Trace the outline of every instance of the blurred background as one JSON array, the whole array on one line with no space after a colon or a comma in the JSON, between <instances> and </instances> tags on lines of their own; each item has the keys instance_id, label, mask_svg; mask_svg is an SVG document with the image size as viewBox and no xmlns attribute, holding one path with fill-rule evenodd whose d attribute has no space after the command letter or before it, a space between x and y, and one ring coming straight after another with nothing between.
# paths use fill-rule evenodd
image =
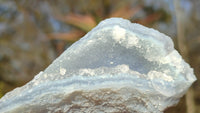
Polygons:
<instances>
[{"instance_id":1,"label":"blurred background","mask_svg":"<svg viewBox=\"0 0 200 113\"><path fill-rule=\"evenodd\" d=\"M145 26L154 28L171 37L175 44L175 47L183 57L194 69L195 74L198 79L187 93L181 100L177 106L169 108L164 113L200 113L200 80L199 82L200 74L200 0L61 0L4 0L0 0L0 98L7 92L15 88L23 85L32 79L37 74L44 69L57 57L72 44L83 36L94 27L102 20L112 17L119 17L128 19L132 22L141 24Z\"/></svg>"}]
</instances>

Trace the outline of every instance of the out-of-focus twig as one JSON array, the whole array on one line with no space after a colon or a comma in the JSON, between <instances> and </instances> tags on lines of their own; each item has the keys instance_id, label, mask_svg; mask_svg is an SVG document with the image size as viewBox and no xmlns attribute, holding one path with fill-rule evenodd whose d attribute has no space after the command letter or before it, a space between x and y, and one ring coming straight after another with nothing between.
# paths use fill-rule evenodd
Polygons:
<instances>
[{"instance_id":1,"label":"out-of-focus twig","mask_svg":"<svg viewBox=\"0 0 200 113\"><path fill-rule=\"evenodd\" d=\"M108 16L113 17L119 17L127 19L130 19L130 17L135 15L137 12L141 10L141 6L138 5L138 6L132 8L128 5L123 7L122 7L117 10L114 11Z\"/></svg>"},{"instance_id":2,"label":"out-of-focus twig","mask_svg":"<svg viewBox=\"0 0 200 113\"><path fill-rule=\"evenodd\" d=\"M185 34L185 27L184 22L185 16L183 10L180 5L180 1L179 0L175 0L174 3L176 16L177 28L177 33L178 47L180 52L184 59L185 60L188 62L189 62L188 51L187 43L186 38L184 32Z\"/></svg>"},{"instance_id":3,"label":"out-of-focus twig","mask_svg":"<svg viewBox=\"0 0 200 113\"><path fill-rule=\"evenodd\" d=\"M48 34L48 37L51 39L55 39L68 41L75 42L76 41L85 34L83 31L77 30L74 30L70 31L66 33L54 33Z\"/></svg>"},{"instance_id":4,"label":"out-of-focus twig","mask_svg":"<svg viewBox=\"0 0 200 113\"><path fill-rule=\"evenodd\" d=\"M135 21L138 23L143 25L147 25L151 23L157 21L155 20L159 20L162 15L159 13L156 13L149 15L145 18L138 21Z\"/></svg>"},{"instance_id":5,"label":"out-of-focus twig","mask_svg":"<svg viewBox=\"0 0 200 113\"><path fill-rule=\"evenodd\" d=\"M180 0L174 0L174 4L176 16L177 28L177 38L179 51L184 59L189 63L190 62L189 60L188 47L185 35L184 32L185 34L185 21L184 23L185 16L183 11L185 11L181 8L180 4ZM195 113L195 106L194 99L193 90L191 87L186 94L186 99L187 113Z\"/></svg>"},{"instance_id":6,"label":"out-of-focus twig","mask_svg":"<svg viewBox=\"0 0 200 113\"><path fill-rule=\"evenodd\" d=\"M96 22L95 21L91 15L83 15L71 13L69 14L63 18L60 19L67 23L76 27L86 32L88 32L93 28L96 26Z\"/></svg>"}]
</instances>

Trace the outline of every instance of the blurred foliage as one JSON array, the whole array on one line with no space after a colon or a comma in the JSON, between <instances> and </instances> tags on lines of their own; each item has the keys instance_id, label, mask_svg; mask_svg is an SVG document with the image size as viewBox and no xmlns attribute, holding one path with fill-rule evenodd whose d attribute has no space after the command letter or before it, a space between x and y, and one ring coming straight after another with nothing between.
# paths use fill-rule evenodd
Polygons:
<instances>
[{"instance_id":1,"label":"blurred foliage","mask_svg":"<svg viewBox=\"0 0 200 113\"><path fill-rule=\"evenodd\" d=\"M132 3L131 2L133 1L124 1L119 3L119 5L115 6L112 4L111 0L105 0L98 3L102 5L99 5L94 8L96 9L86 9L84 13L70 12L69 14L65 15L57 13L56 14L57 19L63 22L76 28L72 30L67 33L57 33L51 34L49 35L51 39L59 39L69 41L76 41L81 37L88 32L93 28L101 21L107 18L114 17L120 17L125 19L129 19L133 22L139 23L147 26L157 21L164 21L169 20L170 16L169 14L162 9L156 10L155 10L151 7L143 6L142 3L134 3L134 7ZM142 11L146 13L144 17L134 19L133 17L140 11ZM90 4L87 4L88 6L89 8ZM90 2L91 4L94 2ZM103 5L103 9L102 7Z\"/></svg>"},{"instance_id":2,"label":"blurred foliage","mask_svg":"<svg viewBox=\"0 0 200 113\"><path fill-rule=\"evenodd\" d=\"M4 0L0 0L0 97L2 96L7 92L30 81L38 72L43 70L59 55L68 47L73 43L78 40L98 24L101 20L112 17L121 17L140 24L158 29L162 32L172 37L175 43L175 47L180 50L177 44L178 41L176 37L177 33L176 24L176 15L174 14L173 1L163 0L89 0L75 0L49 1L31 0L33 1L23 0L18 1L16 0L10 1ZM199 80L200 70L200 35L199 31L200 27L200 1L196 0L188 1L190 0L181 0L183 5L185 3L192 5L189 10L183 6L183 12L188 12L183 15L181 22L185 24L182 28L184 32L183 33L186 39L189 55L189 64L193 67L198 80L193 86L195 93L194 92L195 103L198 108L200 108L200 84ZM167 110L166 113L175 113L179 112L184 113L186 108L184 97L177 107ZM197 108L196 112L200 112Z\"/></svg>"}]
</instances>

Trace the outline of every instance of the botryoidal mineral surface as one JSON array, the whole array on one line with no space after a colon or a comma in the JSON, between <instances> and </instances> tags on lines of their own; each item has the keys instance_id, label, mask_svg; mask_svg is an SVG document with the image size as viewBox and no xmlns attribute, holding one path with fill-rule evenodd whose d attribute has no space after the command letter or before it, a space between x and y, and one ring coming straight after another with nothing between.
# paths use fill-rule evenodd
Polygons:
<instances>
[{"instance_id":1,"label":"botryoidal mineral surface","mask_svg":"<svg viewBox=\"0 0 200 113\"><path fill-rule=\"evenodd\" d=\"M185 94L187 90L196 79L192 68L186 63L175 49L172 41L169 37L153 29L142 26L120 18L111 18L103 21L78 41L71 46L48 67L37 75L30 82L23 86L15 89L0 99L0 113L40 113L67 112L71 113L82 112L92 113L113 112L148 113L162 113L165 108L177 104L180 98Z\"/></svg>"}]
</instances>

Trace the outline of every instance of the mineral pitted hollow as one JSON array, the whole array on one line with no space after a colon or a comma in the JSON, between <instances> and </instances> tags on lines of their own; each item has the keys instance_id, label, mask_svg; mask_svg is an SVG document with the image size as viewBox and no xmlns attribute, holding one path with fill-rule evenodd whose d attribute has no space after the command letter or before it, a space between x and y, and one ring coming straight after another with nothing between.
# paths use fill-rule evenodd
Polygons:
<instances>
[{"instance_id":1,"label":"mineral pitted hollow","mask_svg":"<svg viewBox=\"0 0 200 113\"><path fill-rule=\"evenodd\" d=\"M17 88L3 96L0 101L0 113L18 113L27 112L25 113L66 112L72 113L81 112L92 113L109 112L152 113L162 113L164 109L177 103L181 97L185 94L187 90L196 79L193 73L193 69L186 63L175 49L172 40L167 36L153 29L148 28L138 24L131 23L130 21L119 18L111 18L103 21L78 41L71 46L48 67L42 72L35 76L35 78L24 86Z\"/></svg>"}]
</instances>

